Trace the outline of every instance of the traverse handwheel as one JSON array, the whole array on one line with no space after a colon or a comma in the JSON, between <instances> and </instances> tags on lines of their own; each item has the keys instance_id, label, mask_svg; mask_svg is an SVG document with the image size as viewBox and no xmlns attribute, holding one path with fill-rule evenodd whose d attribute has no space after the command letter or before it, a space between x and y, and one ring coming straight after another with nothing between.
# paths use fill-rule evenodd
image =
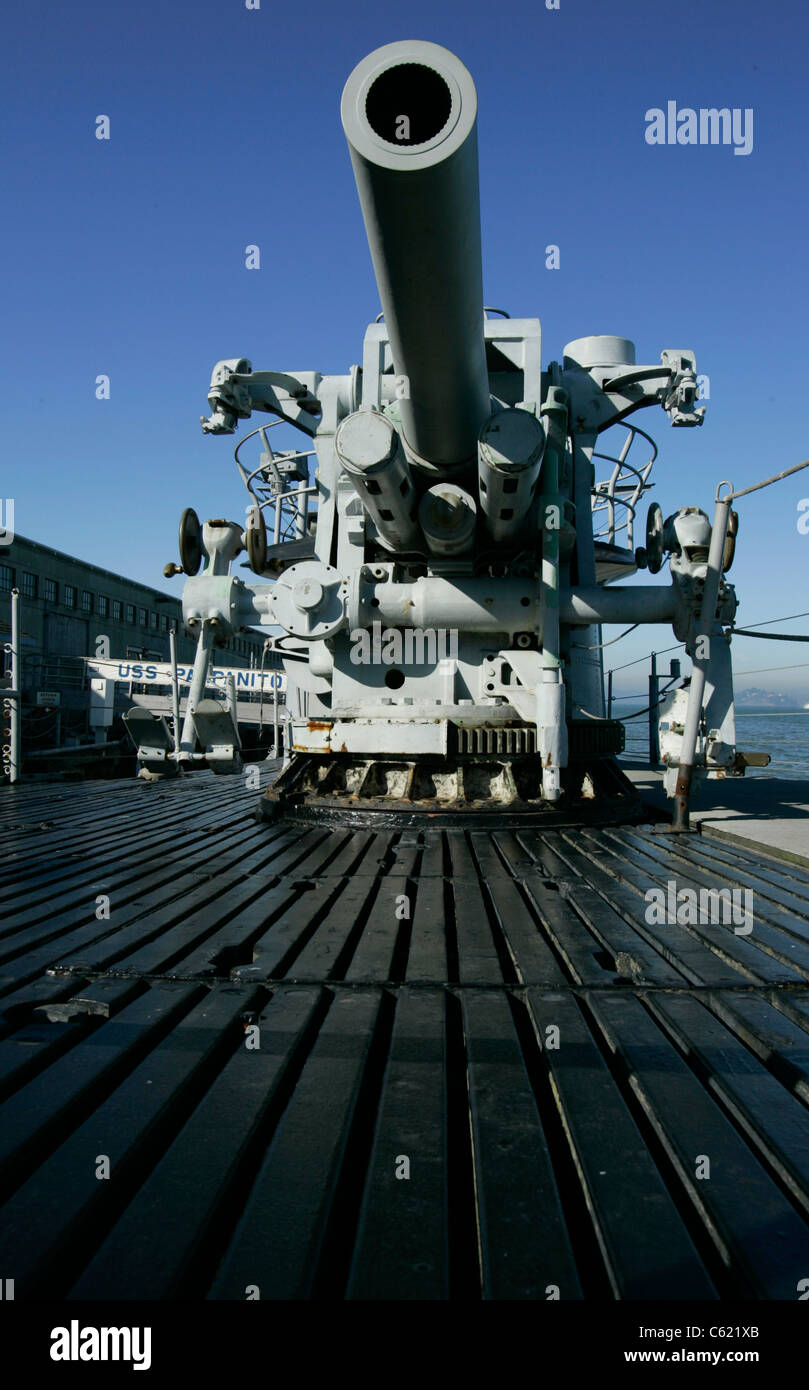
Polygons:
<instances>
[{"instance_id":1,"label":"traverse handwheel","mask_svg":"<svg viewBox=\"0 0 809 1390\"><path fill-rule=\"evenodd\" d=\"M186 508L182 515L179 530L179 551L183 571L190 576L196 575L199 570L202 560L202 543L201 526L197 515L193 508Z\"/></svg>"},{"instance_id":2,"label":"traverse handwheel","mask_svg":"<svg viewBox=\"0 0 809 1390\"><path fill-rule=\"evenodd\" d=\"M254 573L260 576L264 573L267 557L267 542L266 527L262 510L257 506L253 506L248 513L245 534L245 540L250 566Z\"/></svg>"},{"instance_id":3,"label":"traverse handwheel","mask_svg":"<svg viewBox=\"0 0 809 1390\"><path fill-rule=\"evenodd\" d=\"M648 569L653 574L658 573L662 567L664 555L663 544L663 520L661 506L656 503L651 503L647 514L645 551Z\"/></svg>"}]
</instances>

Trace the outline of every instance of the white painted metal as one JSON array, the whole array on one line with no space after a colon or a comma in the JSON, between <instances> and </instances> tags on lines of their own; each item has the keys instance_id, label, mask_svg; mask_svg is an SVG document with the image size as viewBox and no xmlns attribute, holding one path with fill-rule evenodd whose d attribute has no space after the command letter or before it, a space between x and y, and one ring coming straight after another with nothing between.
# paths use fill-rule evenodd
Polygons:
<instances>
[{"instance_id":1,"label":"white painted metal","mask_svg":"<svg viewBox=\"0 0 809 1390\"><path fill-rule=\"evenodd\" d=\"M466 68L454 54L434 43L403 40L376 50L359 63L345 84L341 112L393 355L394 371L403 384L400 406L403 438L413 458L433 467L450 468L474 457L478 433L491 408L483 339L483 308L475 86ZM407 134L396 119L402 116L414 126Z\"/></svg>"},{"instance_id":2,"label":"white painted metal","mask_svg":"<svg viewBox=\"0 0 809 1390\"><path fill-rule=\"evenodd\" d=\"M545 441L545 432L539 420L525 410L508 409L499 411L490 417L482 429L478 445L478 482L481 506L489 534L495 543L507 541L525 530L535 493Z\"/></svg>"},{"instance_id":3,"label":"white painted metal","mask_svg":"<svg viewBox=\"0 0 809 1390\"><path fill-rule=\"evenodd\" d=\"M399 552L424 547L417 519L416 492L399 436L391 420L377 411L360 410L349 415L341 424L335 437L335 448L342 464L352 481L367 512L373 520L382 543L392 550Z\"/></svg>"},{"instance_id":4,"label":"white painted metal","mask_svg":"<svg viewBox=\"0 0 809 1390\"><path fill-rule=\"evenodd\" d=\"M202 529L203 573L188 578L182 595L186 627L199 636L189 712L201 698L216 645L249 624L280 628L299 650L285 657L290 746L325 756L442 754L450 747L450 731L463 731L465 751L497 745L541 756L543 796L560 795L569 722L603 717L602 624L668 623L694 655L707 545L698 509L682 508L664 524L662 547L671 554L671 578L639 585L606 584L649 564L642 550L632 551L635 508L647 484L655 447L633 418L641 408L658 405L675 426L700 425L695 358L689 350L664 350L656 363L637 364L634 343L620 335L592 335L571 341L542 373L541 334L537 318L484 318L480 268L475 86L462 63L440 46L408 41L383 47L366 57L348 78L341 108L385 319L367 327L360 366L340 375L253 371L249 358L225 359L215 365L206 433L232 432L254 409L291 423L313 441L317 468L309 472L309 451L271 450L265 427L252 432L264 446L258 468L238 462L252 504L267 509L277 543L262 571L268 584L232 568L247 539L236 523L208 522ZM709 659L703 666L709 761L720 768L736 756L729 650L723 626L736 608L732 588L719 576ZM640 433L651 444L652 458L639 469L627 463L628 442L618 454L600 451L600 438L613 425L633 416L629 439ZM192 713L186 713L179 757L198 759ZM594 477L594 462L607 458L611 475L601 484Z\"/></svg>"},{"instance_id":5,"label":"white painted metal","mask_svg":"<svg viewBox=\"0 0 809 1390\"><path fill-rule=\"evenodd\" d=\"M475 537L477 514L475 502L468 492L451 482L441 482L430 487L422 496L418 512L420 524L430 553L437 556L452 556L465 554L471 549Z\"/></svg>"}]
</instances>

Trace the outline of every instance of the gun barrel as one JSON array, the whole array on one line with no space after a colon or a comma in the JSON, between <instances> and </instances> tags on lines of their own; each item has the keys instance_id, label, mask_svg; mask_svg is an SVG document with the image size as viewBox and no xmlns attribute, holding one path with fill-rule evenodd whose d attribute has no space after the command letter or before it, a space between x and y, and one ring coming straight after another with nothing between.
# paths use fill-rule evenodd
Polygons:
<instances>
[{"instance_id":1,"label":"gun barrel","mask_svg":"<svg viewBox=\"0 0 809 1390\"><path fill-rule=\"evenodd\" d=\"M484 341L480 219L476 123L477 101L473 80L462 62L444 47L424 41L402 41L379 48L362 60L351 74L343 92L341 114L350 153L397 376L406 378L401 405L402 434L413 461L445 472L474 458L479 431L491 410Z\"/></svg>"}]
</instances>

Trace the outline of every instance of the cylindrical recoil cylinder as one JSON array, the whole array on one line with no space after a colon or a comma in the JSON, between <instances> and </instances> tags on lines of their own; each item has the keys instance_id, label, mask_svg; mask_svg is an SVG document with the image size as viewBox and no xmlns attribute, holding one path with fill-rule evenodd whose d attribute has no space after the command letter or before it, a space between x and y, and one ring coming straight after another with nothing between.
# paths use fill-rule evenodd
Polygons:
<instances>
[{"instance_id":1,"label":"cylindrical recoil cylinder","mask_svg":"<svg viewBox=\"0 0 809 1390\"><path fill-rule=\"evenodd\" d=\"M476 525L476 506L471 496L455 484L445 482L434 485L423 495L419 507L419 521L430 552L435 555L448 557L461 554L469 550L474 540Z\"/></svg>"},{"instance_id":2,"label":"cylindrical recoil cylinder","mask_svg":"<svg viewBox=\"0 0 809 1390\"><path fill-rule=\"evenodd\" d=\"M495 542L507 542L517 537L526 520L533 501L545 444L545 430L535 416L520 408L509 408L492 415L481 431L478 447L479 496L489 534Z\"/></svg>"},{"instance_id":3,"label":"cylindrical recoil cylinder","mask_svg":"<svg viewBox=\"0 0 809 1390\"><path fill-rule=\"evenodd\" d=\"M474 459L478 433L491 409L484 337L475 86L465 66L447 49L426 41L398 41L373 51L353 70L344 89L341 110L397 377L404 378L404 394L398 393L404 439L409 454L419 466L441 473Z\"/></svg>"},{"instance_id":4,"label":"cylindrical recoil cylinder","mask_svg":"<svg viewBox=\"0 0 809 1390\"><path fill-rule=\"evenodd\" d=\"M423 540L418 526L416 494L398 434L390 420L378 411L359 410L347 416L336 431L335 444L338 457L353 483L385 546L397 552L423 548Z\"/></svg>"}]
</instances>

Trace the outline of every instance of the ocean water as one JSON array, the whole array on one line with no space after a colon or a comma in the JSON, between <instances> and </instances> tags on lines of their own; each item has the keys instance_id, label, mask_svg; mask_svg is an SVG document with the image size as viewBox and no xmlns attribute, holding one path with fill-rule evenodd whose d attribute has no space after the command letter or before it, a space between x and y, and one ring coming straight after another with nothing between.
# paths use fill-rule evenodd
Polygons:
<instances>
[{"instance_id":1,"label":"ocean water","mask_svg":"<svg viewBox=\"0 0 809 1390\"><path fill-rule=\"evenodd\" d=\"M762 769L747 769L745 777L777 777L809 781L809 710L786 711L752 707L736 710L737 746L746 751L770 753L771 765ZM643 716L626 721L626 745L625 756L634 760L648 761L648 716ZM621 710L622 717L631 712Z\"/></svg>"}]
</instances>

